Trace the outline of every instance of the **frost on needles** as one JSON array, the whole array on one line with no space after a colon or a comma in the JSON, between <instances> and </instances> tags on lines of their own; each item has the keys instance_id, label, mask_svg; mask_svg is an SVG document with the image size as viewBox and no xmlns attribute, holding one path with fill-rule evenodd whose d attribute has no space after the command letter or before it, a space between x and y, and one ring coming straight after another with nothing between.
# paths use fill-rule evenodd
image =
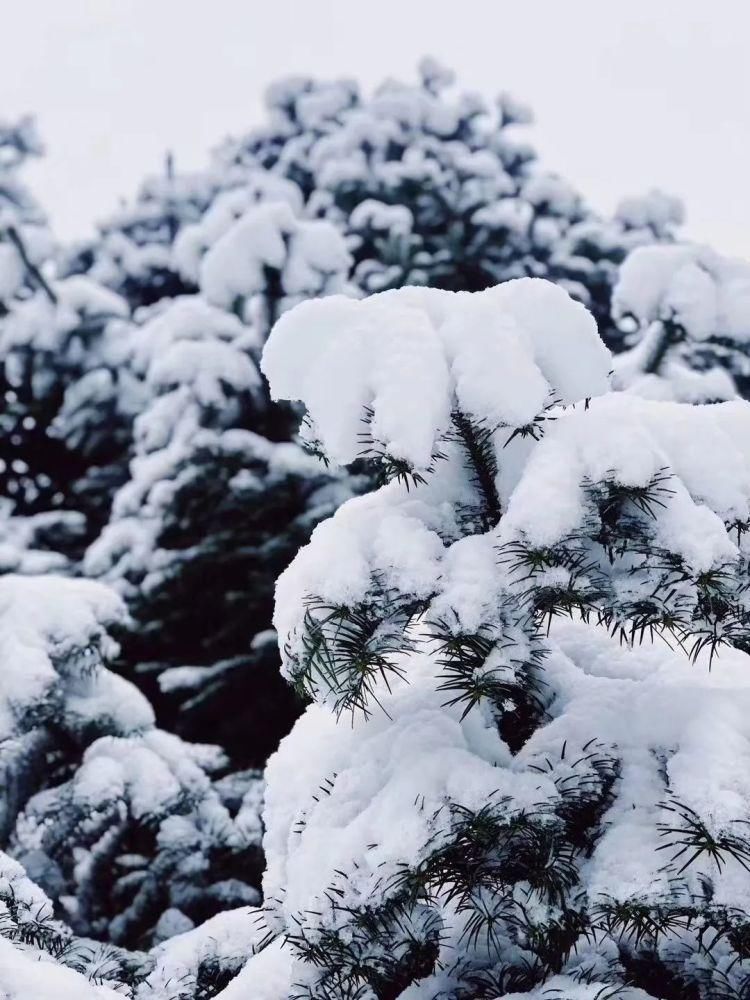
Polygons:
<instances>
[{"instance_id":1,"label":"frost on needles","mask_svg":"<svg viewBox=\"0 0 750 1000\"><path fill-rule=\"evenodd\" d=\"M307 408L306 436L334 462L346 463L365 453L379 461L389 482L374 493L348 501L320 527L278 582L275 623L283 645L283 671L313 702L269 764L265 815L267 945L220 996L333 1000L482 1000L521 995L575 998L740 997L750 981L750 815L750 686L747 524L750 516L750 409L744 401L698 407L609 392L610 357L587 310L544 280L522 279L476 294L407 287L355 302L338 297L304 303L281 317L268 342L262 363L274 396L301 400Z\"/></svg>"}]
</instances>

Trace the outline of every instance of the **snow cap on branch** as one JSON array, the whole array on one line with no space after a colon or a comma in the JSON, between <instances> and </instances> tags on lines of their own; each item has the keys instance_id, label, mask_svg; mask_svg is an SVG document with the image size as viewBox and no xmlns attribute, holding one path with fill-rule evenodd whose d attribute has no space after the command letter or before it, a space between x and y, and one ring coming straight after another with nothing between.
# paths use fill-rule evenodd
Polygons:
<instances>
[{"instance_id":1,"label":"snow cap on branch","mask_svg":"<svg viewBox=\"0 0 750 1000\"><path fill-rule=\"evenodd\" d=\"M372 411L370 431L390 456L418 469L426 469L449 426L453 406L490 425L517 428L530 424L551 403L572 403L607 391L611 360L588 311L557 286L539 279L518 279L475 294L411 287L381 293L360 301L336 297L303 303L276 323L264 352L262 367L275 398L302 400L328 457L337 463L348 464L361 454L361 420L365 411Z\"/></svg>"}]
</instances>

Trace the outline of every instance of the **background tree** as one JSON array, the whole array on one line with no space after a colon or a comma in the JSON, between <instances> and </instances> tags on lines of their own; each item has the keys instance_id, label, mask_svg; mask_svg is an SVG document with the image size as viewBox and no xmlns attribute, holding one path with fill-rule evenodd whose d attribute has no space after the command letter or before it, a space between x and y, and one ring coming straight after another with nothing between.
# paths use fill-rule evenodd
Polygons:
<instances>
[{"instance_id":1,"label":"background tree","mask_svg":"<svg viewBox=\"0 0 750 1000\"><path fill-rule=\"evenodd\" d=\"M76 557L106 520L112 493L121 480L129 435L128 428L139 403L135 385L124 367L117 320L128 315L126 302L86 276L58 279L55 274L55 248L44 216L19 177L26 159L43 152L31 121L24 119L16 126L0 126L0 442L0 491L18 516L45 515L43 545ZM51 511L65 512L54 519Z\"/></svg>"},{"instance_id":2,"label":"background tree","mask_svg":"<svg viewBox=\"0 0 750 1000\"><path fill-rule=\"evenodd\" d=\"M0 581L0 664L4 681L0 695L0 789L0 842L54 902L54 917L63 919L79 936L133 948L146 947L228 907L257 901L261 865L259 809L262 786L257 772L228 774L224 753L216 746L189 744L155 727L152 708L135 686L106 668L118 652L110 632L124 621L124 606L112 590L92 581L6 575Z\"/></svg>"},{"instance_id":3,"label":"background tree","mask_svg":"<svg viewBox=\"0 0 750 1000\"><path fill-rule=\"evenodd\" d=\"M131 479L116 496L111 522L86 556L85 571L113 582L126 597L134 620L125 645L125 659L159 708L164 723L193 739L209 733L242 765L262 766L300 709L279 675L276 637L271 625L274 582L318 521L352 493L345 477L332 475L291 440L298 419L290 408L272 405L256 364L270 323L291 301L342 289L349 258L337 231L325 221L299 221L285 203L274 202L248 209L223 232L200 261L198 277L203 293L168 302L132 332L130 365L144 384L149 401L135 422Z\"/></svg>"},{"instance_id":4,"label":"background tree","mask_svg":"<svg viewBox=\"0 0 750 1000\"><path fill-rule=\"evenodd\" d=\"M623 200L612 219L599 218L567 182L540 166L521 129L531 121L530 110L505 93L491 107L476 94L452 92L453 74L428 58L421 63L418 85L387 80L371 95L363 94L354 80L320 81L298 76L275 83L267 90L267 122L242 136L228 139L216 150L206 172L182 176L171 170L146 182L135 203L101 226L101 235L68 260L68 271L85 271L127 297L133 307L196 288L196 254L253 201L284 200L308 218L327 218L344 234L351 254L351 279L366 294L411 283L472 292L524 274L554 278L593 309L604 335L619 340L608 310L617 267L629 249L644 243L670 241L683 216L680 203L659 193Z\"/></svg>"}]
</instances>

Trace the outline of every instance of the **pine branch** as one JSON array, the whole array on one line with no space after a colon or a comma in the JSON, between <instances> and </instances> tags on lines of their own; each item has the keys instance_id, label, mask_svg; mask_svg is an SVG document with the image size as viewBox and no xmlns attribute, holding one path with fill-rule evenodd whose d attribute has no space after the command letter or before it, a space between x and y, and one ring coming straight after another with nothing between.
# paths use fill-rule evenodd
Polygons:
<instances>
[{"instance_id":1,"label":"pine branch","mask_svg":"<svg viewBox=\"0 0 750 1000\"><path fill-rule=\"evenodd\" d=\"M484 530L488 530L499 522L502 515L502 507L495 481L498 470L493 438L495 429L473 421L460 411L455 410L451 416L457 432L457 438L463 446L469 464L471 477L482 499Z\"/></svg>"},{"instance_id":2,"label":"pine branch","mask_svg":"<svg viewBox=\"0 0 750 1000\"><path fill-rule=\"evenodd\" d=\"M32 262L28 255L26 248L20 235L14 226L10 226L6 228L5 232L11 242L17 251L28 273L34 281L43 291L53 305L58 305L58 297L46 280L39 268Z\"/></svg>"}]
</instances>

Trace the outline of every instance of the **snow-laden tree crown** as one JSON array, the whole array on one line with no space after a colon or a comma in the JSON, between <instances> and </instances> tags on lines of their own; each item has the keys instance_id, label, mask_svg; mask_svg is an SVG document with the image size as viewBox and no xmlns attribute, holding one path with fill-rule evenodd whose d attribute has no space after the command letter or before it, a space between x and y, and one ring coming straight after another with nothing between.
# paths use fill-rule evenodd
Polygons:
<instances>
[{"instance_id":1,"label":"snow-laden tree crown","mask_svg":"<svg viewBox=\"0 0 750 1000\"><path fill-rule=\"evenodd\" d=\"M372 494L346 502L313 536L278 582L275 622L282 641L284 673L314 701L269 765L266 807L265 918L272 941L222 995L240 997L239 982L265 1000L293 997L426 1000L509 996L718 996L741 990L749 971L746 910L750 899L748 785L737 765L748 754L750 692L746 530L750 511L750 408L743 402L697 407L609 392L610 359L586 310L550 283L522 279L475 295L409 288L354 302L335 297L298 306L276 324L262 361L273 393L305 402L310 440L334 460L349 461L365 449L379 458L391 481Z\"/></svg>"}]
</instances>

